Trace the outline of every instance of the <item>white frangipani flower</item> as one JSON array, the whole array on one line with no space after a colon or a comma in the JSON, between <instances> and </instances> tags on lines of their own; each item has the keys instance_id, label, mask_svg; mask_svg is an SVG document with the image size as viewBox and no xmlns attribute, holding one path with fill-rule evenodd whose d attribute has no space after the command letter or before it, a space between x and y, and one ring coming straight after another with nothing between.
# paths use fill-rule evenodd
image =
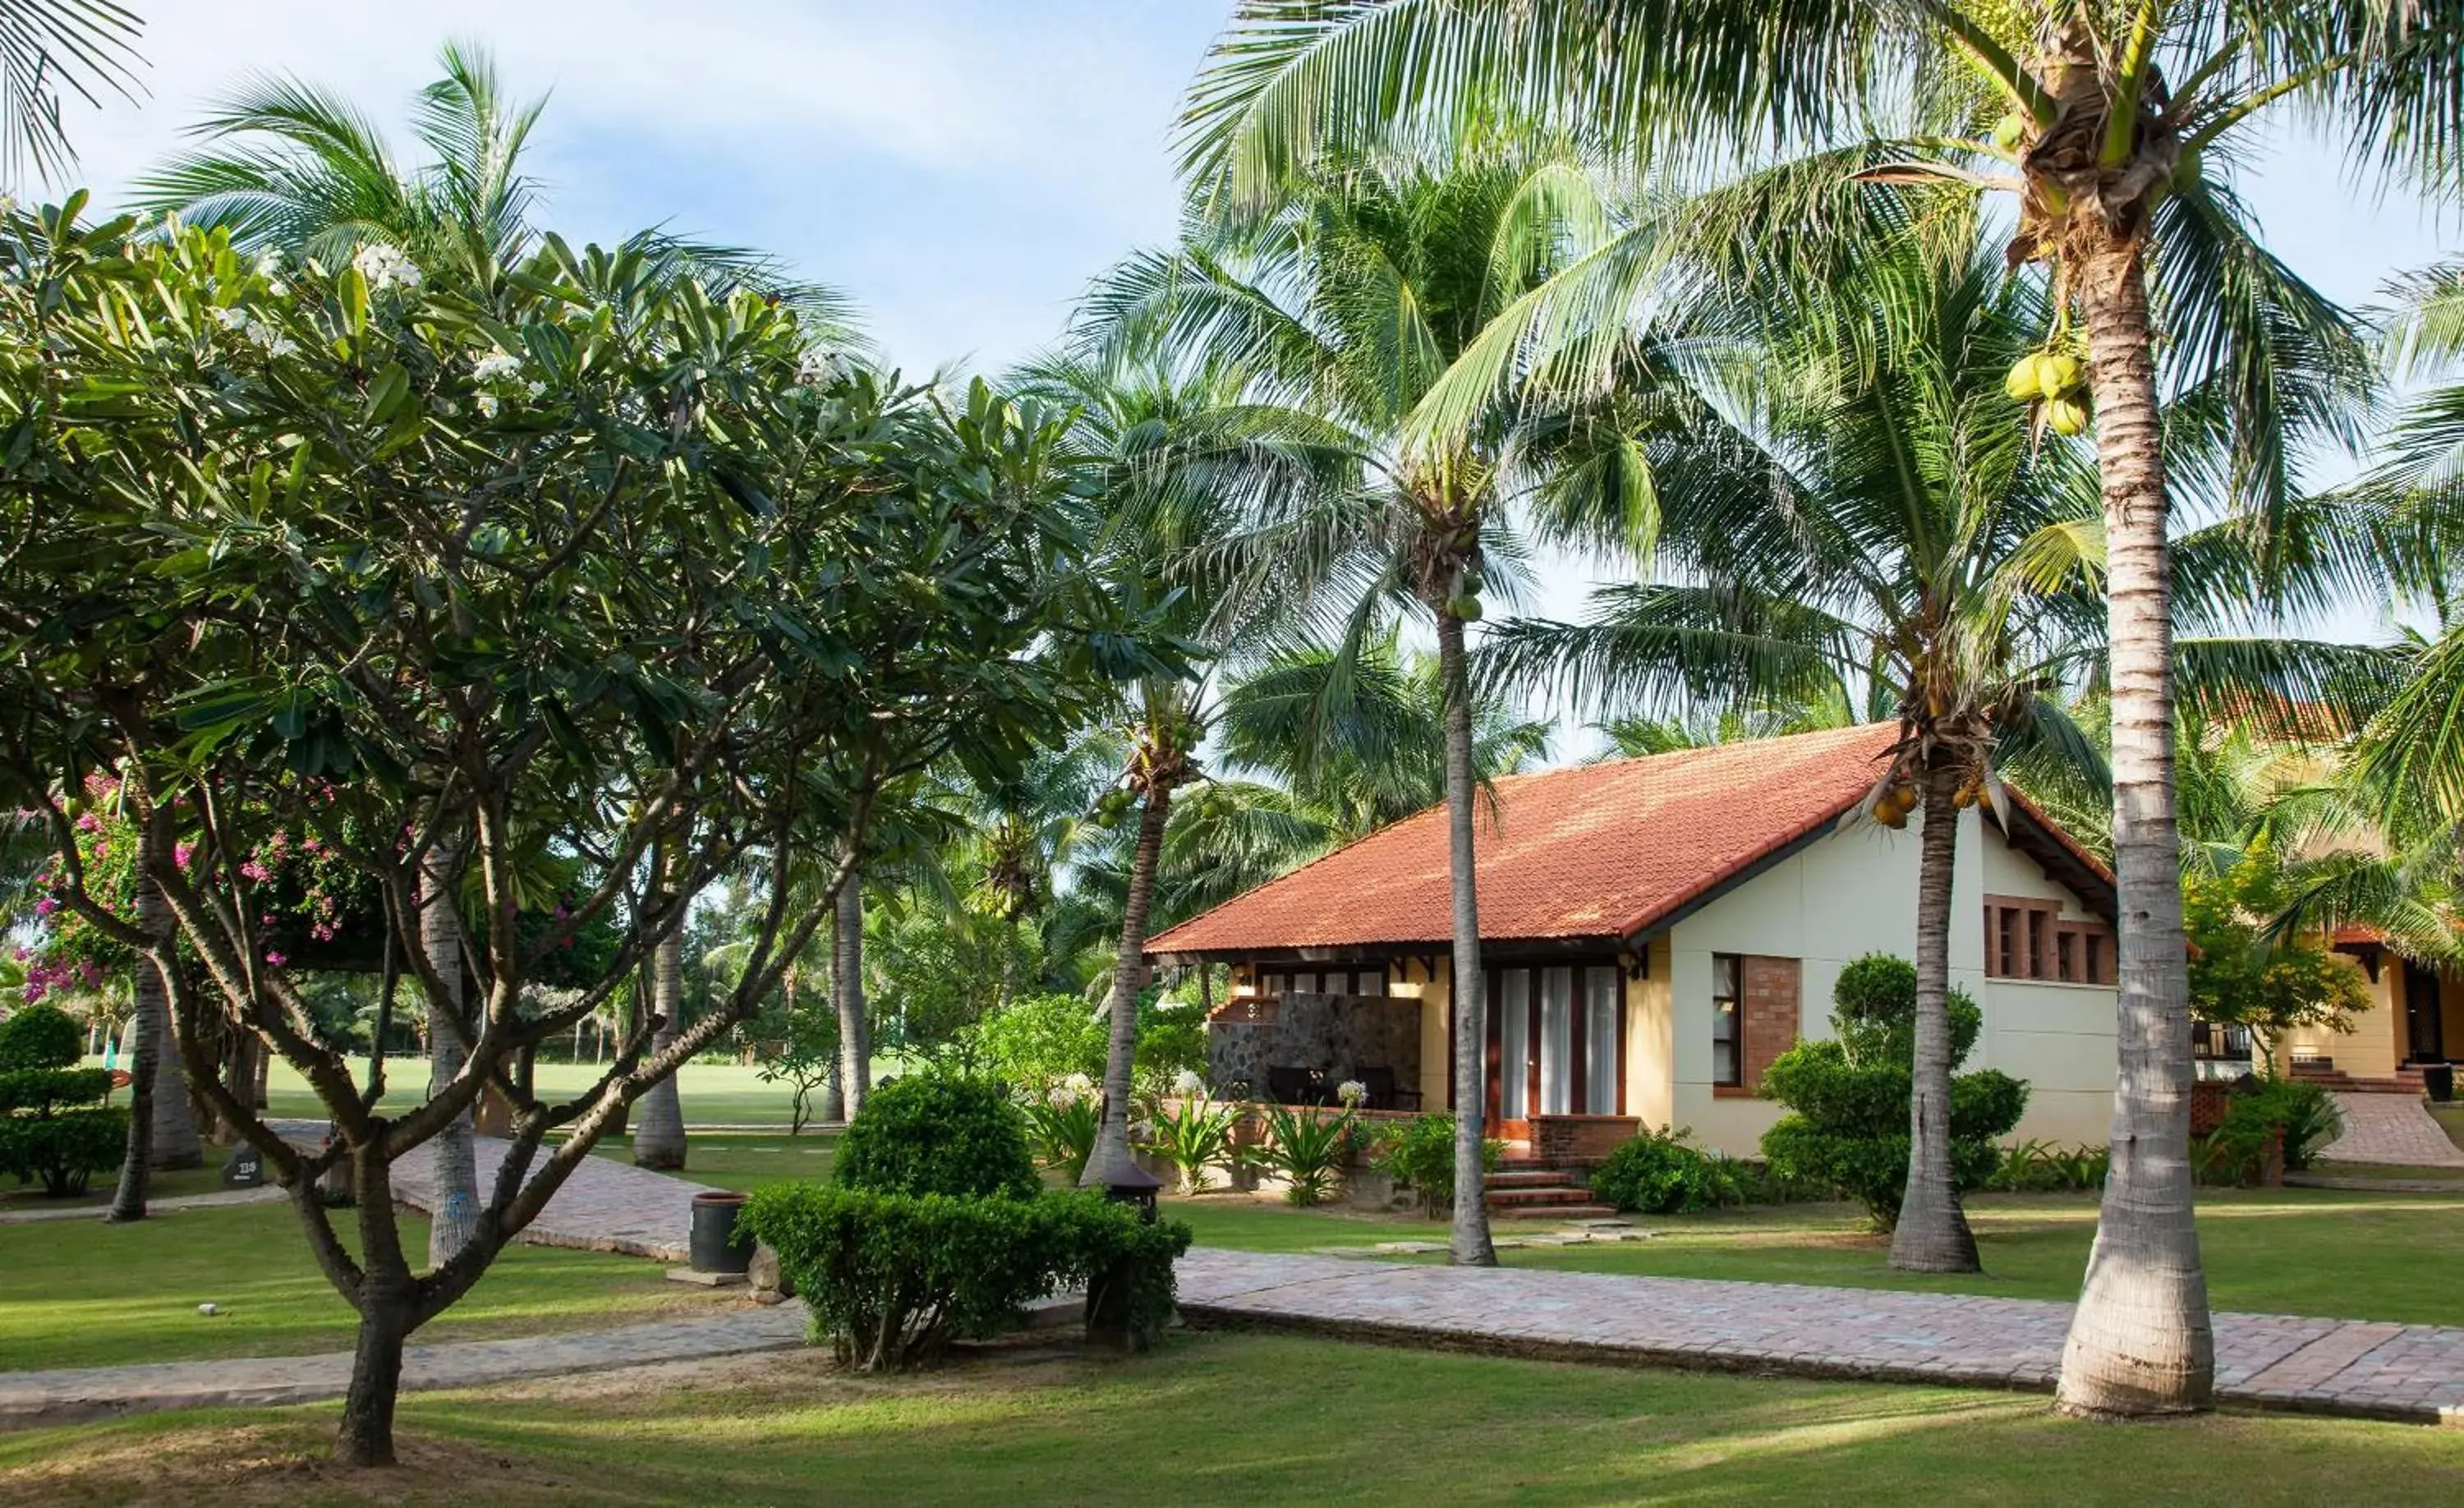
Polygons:
<instances>
[{"instance_id":1,"label":"white frangipani flower","mask_svg":"<svg viewBox=\"0 0 2464 1508\"><path fill-rule=\"evenodd\" d=\"M383 242L370 242L361 247L352 258L352 265L365 281L372 293L381 293L392 288L413 289L420 285L421 275L418 267L399 249Z\"/></svg>"},{"instance_id":2,"label":"white frangipani flower","mask_svg":"<svg viewBox=\"0 0 2464 1508\"><path fill-rule=\"evenodd\" d=\"M473 362L473 379L483 384L517 375L521 368L521 359L498 349L493 349Z\"/></svg>"}]
</instances>

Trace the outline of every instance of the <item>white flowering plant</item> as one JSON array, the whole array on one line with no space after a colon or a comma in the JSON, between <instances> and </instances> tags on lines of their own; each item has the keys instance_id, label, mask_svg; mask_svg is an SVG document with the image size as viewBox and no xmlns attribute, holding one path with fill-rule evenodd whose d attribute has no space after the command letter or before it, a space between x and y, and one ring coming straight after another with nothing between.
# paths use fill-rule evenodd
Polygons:
<instances>
[{"instance_id":1,"label":"white flowering plant","mask_svg":"<svg viewBox=\"0 0 2464 1508\"><path fill-rule=\"evenodd\" d=\"M1365 1083L1357 1080L1346 1080L1337 1086L1336 1099L1349 1109L1357 1109L1363 1106L1368 1098L1368 1091Z\"/></svg>"}]
</instances>

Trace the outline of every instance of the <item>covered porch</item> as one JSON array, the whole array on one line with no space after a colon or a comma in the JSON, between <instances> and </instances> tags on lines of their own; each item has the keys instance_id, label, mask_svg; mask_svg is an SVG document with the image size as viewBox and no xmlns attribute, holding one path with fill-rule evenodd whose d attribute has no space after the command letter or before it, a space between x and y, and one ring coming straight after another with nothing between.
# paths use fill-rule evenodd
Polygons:
<instances>
[{"instance_id":1,"label":"covered porch","mask_svg":"<svg viewBox=\"0 0 2464 1508\"><path fill-rule=\"evenodd\" d=\"M1331 1104L1345 1082L1358 1082L1371 1117L1452 1111L1454 1054L1450 961L1441 955L1397 953L1384 956L1232 957L1233 996L1210 1014L1208 1032L1209 1080L1217 1092L1279 1104ZM1506 1142L1508 1162L1568 1168L1596 1161L1640 1129L1639 1118L1628 1112L1626 964L1612 952L1556 951L1525 959L1501 946L1487 974L1483 1118L1488 1134Z\"/></svg>"}]
</instances>

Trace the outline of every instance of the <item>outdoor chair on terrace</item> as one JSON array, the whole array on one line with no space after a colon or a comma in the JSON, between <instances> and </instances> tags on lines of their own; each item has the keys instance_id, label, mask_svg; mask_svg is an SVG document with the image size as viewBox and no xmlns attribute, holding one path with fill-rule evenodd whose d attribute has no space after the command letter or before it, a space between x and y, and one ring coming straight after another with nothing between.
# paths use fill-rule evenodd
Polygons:
<instances>
[{"instance_id":1,"label":"outdoor chair on terrace","mask_svg":"<svg viewBox=\"0 0 2464 1508\"><path fill-rule=\"evenodd\" d=\"M1307 1067L1270 1065L1266 1071L1268 1094L1273 1103L1289 1105L1304 1105L1323 1103L1325 1093L1321 1082L1322 1077Z\"/></svg>"},{"instance_id":2,"label":"outdoor chair on terrace","mask_svg":"<svg viewBox=\"0 0 2464 1508\"><path fill-rule=\"evenodd\" d=\"M1385 1110L1419 1110L1423 1097L1418 1090L1399 1089L1394 1068L1387 1066L1364 1066L1357 1070L1356 1077L1366 1091L1366 1104L1368 1108Z\"/></svg>"}]
</instances>

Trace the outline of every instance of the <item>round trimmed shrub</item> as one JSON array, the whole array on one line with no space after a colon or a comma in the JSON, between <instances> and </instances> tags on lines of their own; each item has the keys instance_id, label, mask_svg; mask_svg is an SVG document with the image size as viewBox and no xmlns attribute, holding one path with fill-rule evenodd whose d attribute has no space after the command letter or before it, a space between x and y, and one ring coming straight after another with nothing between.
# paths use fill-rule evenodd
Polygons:
<instances>
[{"instance_id":1,"label":"round trimmed shrub","mask_svg":"<svg viewBox=\"0 0 2464 1508\"><path fill-rule=\"evenodd\" d=\"M83 1035L72 1017L56 1007L34 1003L20 1009L0 1025L0 1073L71 1068L80 1060L83 1050Z\"/></svg>"},{"instance_id":2,"label":"round trimmed shrub","mask_svg":"<svg viewBox=\"0 0 2464 1508\"><path fill-rule=\"evenodd\" d=\"M1031 1197L1041 1189L1023 1115L996 1083L946 1074L929 1073L905 1077L873 1089L841 1139L833 1170L834 1181L843 1187L890 1193Z\"/></svg>"},{"instance_id":3,"label":"round trimmed shrub","mask_svg":"<svg viewBox=\"0 0 2464 1508\"><path fill-rule=\"evenodd\" d=\"M1596 1197L1620 1210L1661 1214L1701 1213L1742 1201L1743 1191L1733 1173L1723 1162L1687 1144L1686 1131L1640 1135L1617 1147L1592 1174L1590 1187Z\"/></svg>"}]
</instances>

